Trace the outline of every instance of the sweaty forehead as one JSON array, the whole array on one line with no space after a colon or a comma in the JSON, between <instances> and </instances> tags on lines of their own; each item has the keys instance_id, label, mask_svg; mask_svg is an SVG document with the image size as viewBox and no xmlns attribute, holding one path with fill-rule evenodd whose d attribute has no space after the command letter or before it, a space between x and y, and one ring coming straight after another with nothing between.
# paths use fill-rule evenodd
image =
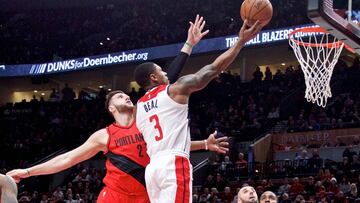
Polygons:
<instances>
[{"instance_id":1,"label":"sweaty forehead","mask_svg":"<svg viewBox=\"0 0 360 203\"><path fill-rule=\"evenodd\" d=\"M115 94L111 97L110 102L113 101L114 98L117 98L121 96L128 96L124 93L117 93Z\"/></svg>"},{"instance_id":2,"label":"sweaty forehead","mask_svg":"<svg viewBox=\"0 0 360 203\"><path fill-rule=\"evenodd\" d=\"M246 190L251 191L255 191L255 189L254 188L250 186L247 186L242 188L241 187L240 192L244 192Z\"/></svg>"}]
</instances>

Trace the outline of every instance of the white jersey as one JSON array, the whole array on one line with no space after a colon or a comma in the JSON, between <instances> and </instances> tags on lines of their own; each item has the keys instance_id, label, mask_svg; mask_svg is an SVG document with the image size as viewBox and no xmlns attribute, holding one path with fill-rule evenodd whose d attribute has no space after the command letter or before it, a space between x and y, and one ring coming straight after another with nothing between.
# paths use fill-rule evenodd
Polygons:
<instances>
[{"instance_id":1,"label":"white jersey","mask_svg":"<svg viewBox=\"0 0 360 203\"><path fill-rule=\"evenodd\" d=\"M137 104L136 123L139 130L143 135L144 139L147 144L147 153L151 159L158 154L172 152L179 152L188 156L190 151L190 146L191 142L190 137L190 132L188 124L188 104L180 104L174 101L168 94L169 85L162 85L156 87L149 91L139 100Z\"/></svg>"}]
</instances>

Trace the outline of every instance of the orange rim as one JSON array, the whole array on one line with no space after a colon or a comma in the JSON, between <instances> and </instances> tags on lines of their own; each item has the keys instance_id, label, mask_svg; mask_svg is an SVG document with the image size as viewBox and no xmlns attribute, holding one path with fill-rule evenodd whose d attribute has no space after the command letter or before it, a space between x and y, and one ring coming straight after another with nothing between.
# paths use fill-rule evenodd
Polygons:
<instances>
[{"instance_id":1,"label":"orange rim","mask_svg":"<svg viewBox=\"0 0 360 203\"><path fill-rule=\"evenodd\" d=\"M312 32L318 33L329 34L324 28L318 27L307 27L303 28L295 30L289 34L289 40L291 40L295 42L297 44L301 46L320 47L334 48L338 48L342 46L343 43L344 45L344 47L348 50L353 53L355 53L354 49L353 49L349 46L341 41L334 42L330 43L321 43L323 44L317 43L308 43L297 40L291 37L297 33L314 33Z\"/></svg>"}]
</instances>

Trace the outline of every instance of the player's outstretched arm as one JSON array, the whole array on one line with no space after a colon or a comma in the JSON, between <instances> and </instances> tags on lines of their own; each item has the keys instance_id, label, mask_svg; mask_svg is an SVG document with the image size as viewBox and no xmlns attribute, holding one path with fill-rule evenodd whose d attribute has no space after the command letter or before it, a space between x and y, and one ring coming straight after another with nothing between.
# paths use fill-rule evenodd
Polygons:
<instances>
[{"instance_id":1,"label":"player's outstretched arm","mask_svg":"<svg viewBox=\"0 0 360 203\"><path fill-rule=\"evenodd\" d=\"M191 147L190 151L202 150L203 149L216 152L225 154L229 150L228 145L229 147L229 143L227 142L228 138L227 137L215 138L217 134L216 130L214 133L210 134L208 138L206 140L198 141L191 141Z\"/></svg>"},{"instance_id":2,"label":"player's outstretched arm","mask_svg":"<svg viewBox=\"0 0 360 203\"><path fill-rule=\"evenodd\" d=\"M206 23L204 19L198 15L197 15L194 23L189 21L190 25L190 26L188 30L188 36L186 41L179 54L172 62L169 66L167 70L167 75L170 82L171 83L175 82L178 78L188 58L192 52L193 47L198 44L201 39L209 32L209 30L203 31L205 24Z\"/></svg>"},{"instance_id":3,"label":"player's outstretched arm","mask_svg":"<svg viewBox=\"0 0 360 203\"><path fill-rule=\"evenodd\" d=\"M254 38L258 34L262 27L258 20L254 25L250 27L246 26L247 21L246 19L239 33L239 39L234 46L229 49L218 57L217 57L213 63L208 65L204 67L194 74L187 75L180 78L177 81L170 90L171 92L177 92L174 94L188 95L195 91L201 90L213 79L219 74L227 68L235 59L246 42Z\"/></svg>"},{"instance_id":4,"label":"player's outstretched arm","mask_svg":"<svg viewBox=\"0 0 360 203\"><path fill-rule=\"evenodd\" d=\"M18 183L21 179L26 178L33 176L52 174L62 171L92 157L96 154L101 151L107 151L107 139L108 135L105 128L92 134L86 142L77 148L64 154L58 156L46 162L32 167L27 169L16 169L11 171L6 174L10 176Z\"/></svg>"},{"instance_id":5,"label":"player's outstretched arm","mask_svg":"<svg viewBox=\"0 0 360 203\"><path fill-rule=\"evenodd\" d=\"M181 50L181 52L185 53L189 55L192 53L192 48L200 42L203 37L209 33L209 30L207 30L203 32L203 30L206 24L206 22L202 16L197 15L194 23L190 21L190 23L189 21L190 26L188 30L188 34L186 42Z\"/></svg>"}]
</instances>

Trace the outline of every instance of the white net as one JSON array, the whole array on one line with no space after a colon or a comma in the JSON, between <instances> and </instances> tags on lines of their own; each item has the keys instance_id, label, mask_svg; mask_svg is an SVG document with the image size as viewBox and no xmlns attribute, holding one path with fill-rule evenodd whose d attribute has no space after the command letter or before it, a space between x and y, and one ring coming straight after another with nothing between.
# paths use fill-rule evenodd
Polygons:
<instances>
[{"instance_id":1,"label":"white net","mask_svg":"<svg viewBox=\"0 0 360 203\"><path fill-rule=\"evenodd\" d=\"M301 66L304 75L306 87L305 96L308 102L316 103L318 106L325 107L328 99L332 96L331 92L330 83L334 67L338 60L341 52L344 46L344 44L340 42L335 38L331 37L328 33L322 32L298 32L289 38L289 43L293 50ZM303 41L307 39L307 43Z\"/></svg>"}]
</instances>

